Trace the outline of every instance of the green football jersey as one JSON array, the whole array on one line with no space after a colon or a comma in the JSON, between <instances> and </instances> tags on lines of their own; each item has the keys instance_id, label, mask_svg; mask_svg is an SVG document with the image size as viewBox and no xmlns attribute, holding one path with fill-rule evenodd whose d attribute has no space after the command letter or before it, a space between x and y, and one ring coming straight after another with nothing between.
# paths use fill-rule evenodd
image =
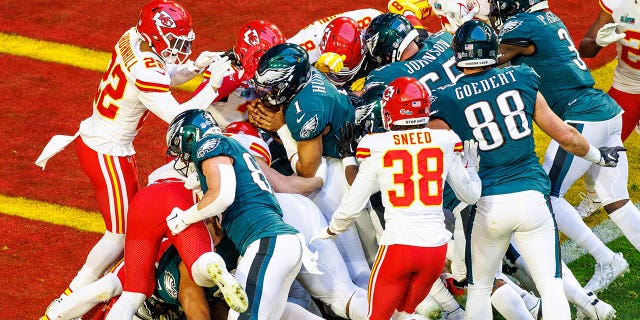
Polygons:
<instances>
[{"instance_id":1,"label":"green football jersey","mask_svg":"<svg viewBox=\"0 0 640 320\"><path fill-rule=\"evenodd\" d=\"M563 120L594 121L601 121L609 119L620 113L620 107L609 99L601 99L604 94L592 94L588 91L593 91L594 80L585 62L581 59L570 35L562 21L554 13L547 11L530 12L523 12L509 18L500 30L499 41L509 43L509 41L529 41L535 45L535 53L529 56L519 55L510 60L513 65L525 64L533 68L541 77L541 82L539 90L543 95L554 112ZM590 95L589 99L582 99L583 95Z\"/></svg>"},{"instance_id":2,"label":"green football jersey","mask_svg":"<svg viewBox=\"0 0 640 320\"><path fill-rule=\"evenodd\" d=\"M386 85L397 78L405 76L412 77L418 80L427 87L430 91L442 86L455 82L461 76L461 72L455 67L455 63L454 54L451 48L452 35L445 31L441 31L433 34L425 41L419 51L412 57L407 60L403 61L394 62L371 71L367 77L365 83L365 88L378 84L382 84Z\"/></svg>"},{"instance_id":3,"label":"green football jersey","mask_svg":"<svg viewBox=\"0 0 640 320\"><path fill-rule=\"evenodd\" d=\"M203 161L218 156L227 156L233 158L233 166L236 178L236 189L234 201L222 214L222 227L228 237L236 246L243 256L247 247L254 241L264 237L275 236L281 234L294 234L299 233L296 229L283 222L281 209L274 195L271 187L255 160L241 144L234 140L225 136L214 134L205 137L198 141L191 156L198 172L202 189L206 194L207 188L206 178L202 172L201 165Z\"/></svg>"},{"instance_id":4,"label":"green football jersey","mask_svg":"<svg viewBox=\"0 0 640 320\"><path fill-rule=\"evenodd\" d=\"M309 140L322 134L326 126L330 127L330 132L322 137L323 147L323 155L328 157L339 158L336 135L338 137L341 127L347 122L354 122L354 108L346 91L335 87L318 69L312 68L310 80L296 95L288 105L285 111L285 121L293 137L297 141Z\"/></svg>"},{"instance_id":5,"label":"green football jersey","mask_svg":"<svg viewBox=\"0 0 640 320\"><path fill-rule=\"evenodd\" d=\"M443 119L463 140L475 139L479 144L480 166L479 175L482 181L482 196L511 193L529 190L536 190L549 195L549 181L534 150L534 144L532 120L539 83L539 77L529 66L522 66L502 68L493 68L486 71L461 77L457 82L434 91L430 117Z\"/></svg>"}]
</instances>

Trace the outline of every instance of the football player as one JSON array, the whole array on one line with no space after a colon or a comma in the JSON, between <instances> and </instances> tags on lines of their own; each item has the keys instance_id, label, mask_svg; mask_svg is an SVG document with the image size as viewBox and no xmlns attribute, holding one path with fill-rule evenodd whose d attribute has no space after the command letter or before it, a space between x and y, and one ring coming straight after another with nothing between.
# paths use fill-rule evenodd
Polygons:
<instances>
[{"instance_id":1,"label":"football player","mask_svg":"<svg viewBox=\"0 0 640 320\"><path fill-rule=\"evenodd\" d=\"M567 30L560 18L550 11L547 1L492 0L497 9L493 19L500 28L500 64L509 62L514 65L527 64L540 76L540 91L555 114L581 132L593 146L621 145L622 109L612 98L600 90L593 88L594 80L586 65L579 55ZM628 168L627 153L621 152L618 166L614 168L602 168L572 156L562 149L556 141L551 141L546 152L543 166L551 181L551 200L559 230L589 252L596 260L595 273L584 289L595 292L602 290L630 268L621 253L615 253L604 244L582 220L575 208L564 197L566 192L579 178L587 174L594 183L606 212L636 249L640 249L640 211L628 198Z\"/></svg>"},{"instance_id":2,"label":"football player","mask_svg":"<svg viewBox=\"0 0 640 320\"><path fill-rule=\"evenodd\" d=\"M380 240L380 246L369 284L369 319L390 319L396 309L405 320L414 312L417 305L426 298L434 282L438 281L444 265L447 243L452 234L445 228L442 204L442 188L445 179L450 183L458 196L468 203L474 204L480 196L481 184L476 171L479 161L473 142L468 143L464 161L462 156L463 144L455 133L449 130L432 130L426 128L429 117L429 94L417 79L402 77L391 82L384 92L382 105L383 123L388 132L365 136L358 144L357 156L364 159L355 180L331 219L329 227L322 230L316 238L325 239L334 237L349 229L374 192L382 191L382 201L385 206L385 227Z\"/></svg>"},{"instance_id":3,"label":"football player","mask_svg":"<svg viewBox=\"0 0 640 320\"><path fill-rule=\"evenodd\" d=\"M169 0L154 0L145 4L141 9L137 25L124 33L114 47L110 64L103 76L93 102L93 114L80 123L79 131L73 136L54 136L35 163L44 168L46 161L73 141L82 168L94 186L99 209L104 219L106 230L103 236L90 251L84 264L62 295L60 300L77 289L96 280L120 258L123 249L128 203L139 188L133 141L150 111L167 123L176 115L184 110L208 105L218 94L217 89L220 85L220 80L229 67L227 59L208 51L202 52L195 62L186 60L191 53L191 44L195 37L189 12L177 2ZM190 100L180 105L172 95L169 88L191 79L212 62L214 72L210 84Z\"/></svg>"},{"instance_id":4,"label":"football player","mask_svg":"<svg viewBox=\"0 0 640 320\"><path fill-rule=\"evenodd\" d=\"M262 106L250 113L249 120L255 125L265 130L277 133L277 137L281 140L294 173L304 177L321 176L325 184L322 188L309 196L324 214L328 221L348 187L343 168L350 163L343 164L336 137L340 135L340 129L347 123L354 123L354 110L349 97L344 90L339 90L319 71L310 65L307 52L296 44L284 43L269 49L260 60L253 82ZM351 230L338 239L338 245L349 268L351 277L359 285L363 287L367 284L370 271L356 230ZM355 158L347 158L347 161L355 162Z\"/></svg>"},{"instance_id":5,"label":"football player","mask_svg":"<svg viewBox=\"0 0 640 320\"><path fill-rule=\"evenodd\" d=\"M452 44L457 65L465 74L454 84L440 88L434 92L430 125L434 127L450 128L464 140L478 140L478 153L482 159L479 172L483 188L472 222L469 241L470 253L467 299L467 319L492 319L490 295L495 277L512 236L529 268L542 299L542 313L545 319L567 319L571 316L568 301L562 290L559 245L555 223L548 198L550 191L549 179L539 162L534 150L532 122L535 121L542 130L558 141L565 150L601 166L615 167L621 147L594 147L574 128L562 122L551 110L538 90L540 78L529 66L496 68L498 61L498 43L496 34L490 26L478 20L472 20L464 23L456 32Z\"/></svg>"}]
</instances>

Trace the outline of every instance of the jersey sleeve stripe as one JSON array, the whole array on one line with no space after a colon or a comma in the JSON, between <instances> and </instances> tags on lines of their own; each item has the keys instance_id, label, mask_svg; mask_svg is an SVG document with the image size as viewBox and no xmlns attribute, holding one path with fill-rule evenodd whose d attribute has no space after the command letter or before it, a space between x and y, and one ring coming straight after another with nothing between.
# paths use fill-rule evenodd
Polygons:
<instances>
[{"instance_id":1,"label":"jersey sleeve stripe","mask_svg":"<svg viewBox=\"0 0 640 320\"><path fill-rule=\"evenodd\" d=\"M370 149L368 148L357 148L356 153L356 158L361 159L369 157L371 154Z\"/></svg>"},{"instance_id":2,"label":"jersey sleeve stripe","mask_svg":"<svg viewBox=\"0 0 640 320\"><path fill-rule=\"evenodd\" d=\"M454 145L454 152L462 152L463 150L463 146L462 142L459 142Z\"/></svg>"},{"instance_id":3,"label":"jersey sleeve stripe","mask_svg":"<svg viewBox=\"0 0 640 320\"><path fill-rule=\"evenodd\" d=\"M612 15L612 9L608 8L604 2L603 0L599 0L598 2L603 11L609 14L610 15Z\"/></svg>"},{"instance_id":4,"label":"jersey sleeve stripe","mask_svg":"<svg viewBox=\"0 0 640 320\"><path fill-rule=\"evenodd\" d=\"M170 91L170 87L171 86L162 84L146 82L137 79L135 84L138 89L142 91L149 92L168 92Z\"/></svg>"},{"instance_id":5,"label":"jersey sleeve stripe","mask_svg":"<svg viewBox=\"0 0 640 320\"><path fill-rule=\"evenodd\" d=\"M263 147L256 143L252 143L250 146L250 150L255 152L262 157L263 157L269 166L271 165L271 159L269 151L267 150Z\"/></svg>"}]
</instances>

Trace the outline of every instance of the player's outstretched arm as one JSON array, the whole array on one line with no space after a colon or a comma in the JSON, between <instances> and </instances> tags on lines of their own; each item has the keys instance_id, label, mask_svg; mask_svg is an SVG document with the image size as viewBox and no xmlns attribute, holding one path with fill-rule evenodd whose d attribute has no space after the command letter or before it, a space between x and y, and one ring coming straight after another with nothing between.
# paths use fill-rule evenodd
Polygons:
<instances>
[{"instance_id":1,"label":"player's outstretched arm","mask_svg":"<svg viewBox=\"0 0 640 320\"><path fill-rule=\"evenodd\" d=\"M604 26L608 24L613 23L613 18L610 14L603 10L601 10L599 15L590 27L585 35L581 41L579 45L579 51L580 57L585 58L594 58L603 47L599 45L596 41L598 34L599 30Z\"/></svg>"}]
</instances>

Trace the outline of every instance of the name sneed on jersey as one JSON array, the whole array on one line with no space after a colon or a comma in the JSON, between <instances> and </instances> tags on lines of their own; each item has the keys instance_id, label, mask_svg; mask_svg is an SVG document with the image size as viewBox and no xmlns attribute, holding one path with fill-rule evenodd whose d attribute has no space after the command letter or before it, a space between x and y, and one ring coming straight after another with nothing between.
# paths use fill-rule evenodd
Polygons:
<instances>
[{"instance_id":1,"label":"name sneed on jersey","mask_svg":"<svg viewBox=\"0 0 640 320\"><path fill-rule=\"evenodd\" d=\"M410 145L431 143L432 139L430 133L431 132L422 131L417 132L411 132L396 134L393 135L394 145Z\"/></svg>"},{"instance_id":2,"label":"name sneed on jersey","mask_svg":"<svg viewBox=\"0 0 640 320\"><path fill-rule=\"evenodd\" d=\"M491 90L517 81L513 74L515 70L510 70L503 73L499 73L487 79L483 79L479 81L463 85L455 88L456 97L459 100Z\"/></svg>"},{"instance_id":3,"label":"name sneed on jersey","mask_svg":"<svg viewBox=\"0 0 640 320\"><path fill-rule=\"evenodd\" d=\"M427 66L430 63L434 61L445 52L450 48L450 44L443 40L438 40L431 49L427 50L424 56L419 59L415 60L405 61L408 74L412 74Z\"/></svg>"}]
</instances>

